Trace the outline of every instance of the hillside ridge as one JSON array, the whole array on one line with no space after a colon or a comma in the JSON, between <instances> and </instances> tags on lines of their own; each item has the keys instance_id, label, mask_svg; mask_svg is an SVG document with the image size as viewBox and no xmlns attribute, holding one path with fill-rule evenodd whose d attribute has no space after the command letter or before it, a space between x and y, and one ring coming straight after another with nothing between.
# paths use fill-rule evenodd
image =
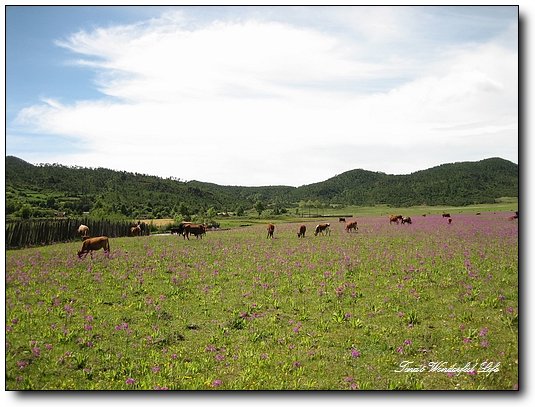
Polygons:
<instances>
[{"instance_id":1,"label":"hillside ridge","mask_svg":"<svg viewBox=\"0 0 535 407\"><path fill-rule=\"evenodd\" d=\"M450 205L461 206L476 203L490 203L503 196L518 197L518 165L502 158L495 157L482 160L448 163L403 175L394 175L360 169L349 170L320 182L299 186L227 186L199 181L190 181L100 168L70 167L59 164L44 164L34 165L14 156L6 156L6 215L16 217L24 207L27 215L29 206L33 216L53 216L57 211L72 214L89 213L96 216L112 215L135 218L143 216L162 217L193 214L212 208L216 211L235 212L251 209L259 201L276 214L285 209L299 207L299 202L311 201L317 204L366 205L384 204L394 206L433 205Z\"/></svg>"}]
</instances>

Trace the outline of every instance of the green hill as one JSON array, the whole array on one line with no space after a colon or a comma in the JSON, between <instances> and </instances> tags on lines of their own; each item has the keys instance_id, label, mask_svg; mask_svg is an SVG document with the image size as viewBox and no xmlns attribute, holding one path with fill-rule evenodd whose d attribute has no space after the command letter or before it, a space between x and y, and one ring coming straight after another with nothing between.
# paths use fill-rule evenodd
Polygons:
<instances>
[{"instance_id":1,"label":"green hill","mask_svg":"<svg viewBox=\"0 0 535 407\"><path fill-rule=\"evenodd\" d=\"M181 214L185 216L205 212L210 208L218 212L232 212L250 209L259 201L275 211L297 206L300 201L318 201L325 204L360 205L386 204L391 206L434 205L466 205L476 203L490 203L501 197L518 197L518 165L499 158L492 158L476 162L462 162L442 165L407 175L391 175L359 169L348 171L321 182L299 187L279 186L246 187L236 186L225 186L197 181L184 182L180 180L99 168L70 167L57 164L32 165L16 157L8 156L6 160L6 213L8 218L54 216L59 212L64 212L68 215L79 215L85 212L98 217L153 218L165 218Z\"/></svg>"},{"instance_id":2,"label":"green hill","mask_svg":"<svg viewBox=\"0 0 535 407\"><path fill-rule=\"evenodd\" d=\"M296 191L298 199L315 199L355 205L368 205L385 204L393 206L434 205L448 205L461 206L476 203L493 203L497 198L506 196L518 197L518 165L506 160L498 158L491 158L476 162L461 162L442 165L407 175L390 175L362 170L351 170L322 182L301 187Z\"/></svg>"}]
</instances>

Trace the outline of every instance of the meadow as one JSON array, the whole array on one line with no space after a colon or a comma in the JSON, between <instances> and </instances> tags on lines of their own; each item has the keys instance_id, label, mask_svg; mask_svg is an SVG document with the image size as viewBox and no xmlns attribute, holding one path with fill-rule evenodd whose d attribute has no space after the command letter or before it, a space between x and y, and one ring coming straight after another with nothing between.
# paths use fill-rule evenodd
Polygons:
<instances>
[{"instance_id":1,"label":"meadow","mask_svg":"<svg viewBox=\"0 0 535 407\"><path fill-rule=\"evenodd\" d=\"M331 236L313 236L314 222L305 219L306 238L297 238L298 223L277 223L273 240L266 238L266 225L259 224L235 229L208 232L203 239L186 240L176 235L165 235L110 239L111 254L100 252L81 260L76 255L80 241L6 252L6 389L163 390L513 390L518 388L518 280L518 223L505 212L487 212L480 214L455 214L450 225L438 214L413 216L413 225L389 224L387 217L374 215L358 217L358 233L345 233L343 225L333 218Z\"/></svg>"}]
</instances>

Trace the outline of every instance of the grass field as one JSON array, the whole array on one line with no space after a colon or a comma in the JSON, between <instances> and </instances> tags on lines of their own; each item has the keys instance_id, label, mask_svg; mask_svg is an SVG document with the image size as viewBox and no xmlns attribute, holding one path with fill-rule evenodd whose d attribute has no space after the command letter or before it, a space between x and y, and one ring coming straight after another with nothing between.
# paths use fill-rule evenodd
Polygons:
<instances>
[{"instance_id":1,"label":"grass field","mask_svg":"<svg viewBox=\"0 0 535 407\"><path fill-rule=\"evenodd\" d=\"M345 233L342 223L332 222L331 236L313 236L314 222L305 220L307 236L298 240L296 223L277 223L273 240L266 238L265 224L211 232L202 239L185 240L177 235L111 239L111 255L100 252L80 261L76 255L80 242L6 252L6 389L323 389L341 390L462 389L514 389L518 388L518 222L508 220L509 212L483 211L480 216L472 213L455 214L450 225L439 214L419 215L414 211L412 225L390 225L386 216L360 216L358 233Z\"/></svg>"}]
</instances>

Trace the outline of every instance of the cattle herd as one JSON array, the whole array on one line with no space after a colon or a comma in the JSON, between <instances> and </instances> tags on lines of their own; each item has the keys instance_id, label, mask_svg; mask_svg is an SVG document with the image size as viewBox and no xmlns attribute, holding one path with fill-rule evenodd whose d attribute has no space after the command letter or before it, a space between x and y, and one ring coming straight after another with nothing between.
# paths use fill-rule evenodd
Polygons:
<instances>
[{"instance_id":1,"label":"cattle herd","mask_svg":"<svg viewBox=\"0 0 535 407\"><path fill-rule=\"evenodd\" d=\"M109 253L110 249L109 240L107 236L90 237L89 228L85 225L80 225L77 231L82 239L82 247L77 256L84 259L89 253L92 257L92 252L103 248L105 253ZM203 237L206 233L207 229L207 225L188 222L182 222L176 227L171 228L171 234L182 235L184 239L189 239L189 235L193 235L198 239ZM412 224L412 218L399 215L389 215L389 223L402 224ZM323 235L330 235L331 231L330 227L330 223L321 223L316 226L314 232L314 236ZM347 233L359 231L357 221L348 221L344 218L339 218L339 222L345 222L345 230ZM141 232L139 221L138 224L130 228L130 236L140 236ZM275 230L275 225L270 223L267 227L267 238L273 239ZM300 225L297 234L297 238L304 238L306 231L306 225ZM452 216L448 213L443 213L442 217L447 220L448 224L452 224ZM518 210L514 215L508 218L510 220L518 219Z\"/></svg>"}]
</instances>

